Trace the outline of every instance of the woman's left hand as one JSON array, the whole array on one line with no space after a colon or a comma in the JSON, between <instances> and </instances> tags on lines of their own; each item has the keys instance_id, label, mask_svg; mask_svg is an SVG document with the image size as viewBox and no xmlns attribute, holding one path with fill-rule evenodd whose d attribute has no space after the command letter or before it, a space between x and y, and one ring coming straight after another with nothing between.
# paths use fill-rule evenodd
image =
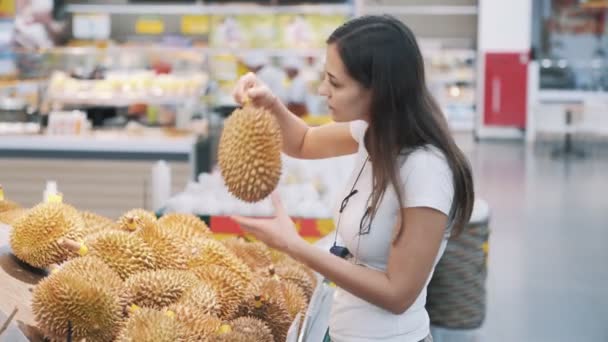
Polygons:
<instances>
[{"instance_id":1,"label":"woman's left hand","mask_svg":"<svg viewBox=\"0 0 608 342\"><path fill-rule=\"evenodd\" d=\"M231 216L235 221L240 224L242 228L254 235L257 239L268 245L269 247L277 249L283 252L289 253L290 248L304 241L299 235L293 222L287 214L279 195L276 191L271 194L272 203L275 209L275 217L264 219L249 218L240 216Z\"/></svg>"}]
</instances>

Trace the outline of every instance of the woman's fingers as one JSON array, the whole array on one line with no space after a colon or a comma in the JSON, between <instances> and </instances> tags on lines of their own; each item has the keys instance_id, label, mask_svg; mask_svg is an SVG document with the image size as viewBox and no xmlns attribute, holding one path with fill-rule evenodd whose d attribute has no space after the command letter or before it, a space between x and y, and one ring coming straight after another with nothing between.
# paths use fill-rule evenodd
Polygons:
<instances>
[{"instance_id":1,"label":"woman's fingers","mask_svg":"<svg viewBox=\"0 0 608 342\"><path fill-rule=\"evenodd\" d=\"M256 75L250 72L240 78L237 83L233 91L233 97L237 103L242 104L246 101L248 95L247 94L248 90L258 85Z\"/></svg>"},{"instance_id":2,"label":"woman's fingers","mask_svg":"<svg viewBox=\"0 0 608 342\"><path fill-rule=\"evenodd\" d=\"M268 223L266 219L261 219L251 218L240 216L231 216L231 218L246 229L251 231L255 231L264 230Z\"/></svg>"},{"instance_id":3,"label":"woman's fingers","mask_svg":"<svg viewBox=\"0 0 608 342\"><path fill-rule=\"evenodd\" d=\"M278 216L282 216L287 215L281 199L280 195L278 191L273 191L271 194L271 199L273 206L275 209L275 214Z\"/></svg>"}]
</instances>

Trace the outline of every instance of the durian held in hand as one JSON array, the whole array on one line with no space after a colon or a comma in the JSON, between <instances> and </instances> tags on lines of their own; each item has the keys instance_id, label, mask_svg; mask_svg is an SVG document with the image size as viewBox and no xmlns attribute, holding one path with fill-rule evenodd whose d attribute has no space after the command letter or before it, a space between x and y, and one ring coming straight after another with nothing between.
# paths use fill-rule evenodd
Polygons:
<instances>
[{"instance_id":1,"label":"durian held in hand","mask_svg":"<svg viewBox=\"0 0 608 342\"><path fill-rule=\"evenodd\" d=\"M225 120L222 134L219 143L218 160L220 170L229 192L238 198L246 202L257 202L268 196L277 186L281 172L281 151L282 139L279 125L274 116L267 110L246 102L242 109L237 109Z\"/></svg>"}]
</instances>

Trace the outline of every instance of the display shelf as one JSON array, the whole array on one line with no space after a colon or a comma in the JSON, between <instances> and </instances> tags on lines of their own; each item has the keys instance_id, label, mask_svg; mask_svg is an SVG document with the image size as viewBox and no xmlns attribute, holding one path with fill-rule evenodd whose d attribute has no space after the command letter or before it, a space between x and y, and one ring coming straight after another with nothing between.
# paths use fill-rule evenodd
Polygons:
<instances>
[{"instance_id":1,"label":"display shelf","mask_svg":"<svg viewBox=\"0 0 608 342\"><path fill-rule=\"evenodd\" d=\"M168 5L152 4L70 4L66 6L66 12L71 13L98 13L117 14L170 14L174 15L187 14L211 14L215 15L238 14L306 14L352 14L352 6L343 4L309 4L277 6L264 6L253 4L231 4L227 5L191 4L174 4Z\"/></svg>"},{"instance_id":2,"label":"display shelf","mask_svg":"<svg viewBox=\"0 0 608 342\"><path fill-rule=\"evenodd\" d=\"M103 152L139 153L170 154L182 154L187 155L191 153L194 144L196 140L195 136L174 137L170 137L159 134L147 136L122 134L118 133L98 132L92 135L74 136L21 135L16 135L0 136L0 153L8 151L19 151L38 150L36 151Z\"/></svg>"},{"instance_id":3,"label":"display shelf","mask_svg":"<svg viewBox=\"0 0 608 342\"><path fill-rule=\"evenodd\" d=\"M376 5L372 6L367 6L364 8L365 14L382 14L389 13L393 15L477 15L478 11L477 6L468 6L460 5L462 6L442 5Z\"/></svg>"}]
</instances>

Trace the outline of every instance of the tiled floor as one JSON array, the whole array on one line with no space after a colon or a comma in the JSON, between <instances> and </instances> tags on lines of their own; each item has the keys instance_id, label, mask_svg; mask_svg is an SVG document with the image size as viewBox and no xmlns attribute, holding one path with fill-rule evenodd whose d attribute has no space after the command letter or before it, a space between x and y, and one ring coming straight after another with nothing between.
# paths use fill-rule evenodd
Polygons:
<instances>
[{"instance_id":1,"label":"tiled floor","mask_svg":"<svg viewBox=\"0 0 608 342\"><path fill-rule=\"evenodd\" d=\"M550 147L531 148L520 142L488 142L474 143L471 139L462 138L458 141L469 157L473 166L477 194L488 202L492 211L489 265L487 318L480 332L480 341L495 342L527 341L534 342L608 341L608 153L596 146L587 158L551 158Z\"/></svg>"}]
</instances>

